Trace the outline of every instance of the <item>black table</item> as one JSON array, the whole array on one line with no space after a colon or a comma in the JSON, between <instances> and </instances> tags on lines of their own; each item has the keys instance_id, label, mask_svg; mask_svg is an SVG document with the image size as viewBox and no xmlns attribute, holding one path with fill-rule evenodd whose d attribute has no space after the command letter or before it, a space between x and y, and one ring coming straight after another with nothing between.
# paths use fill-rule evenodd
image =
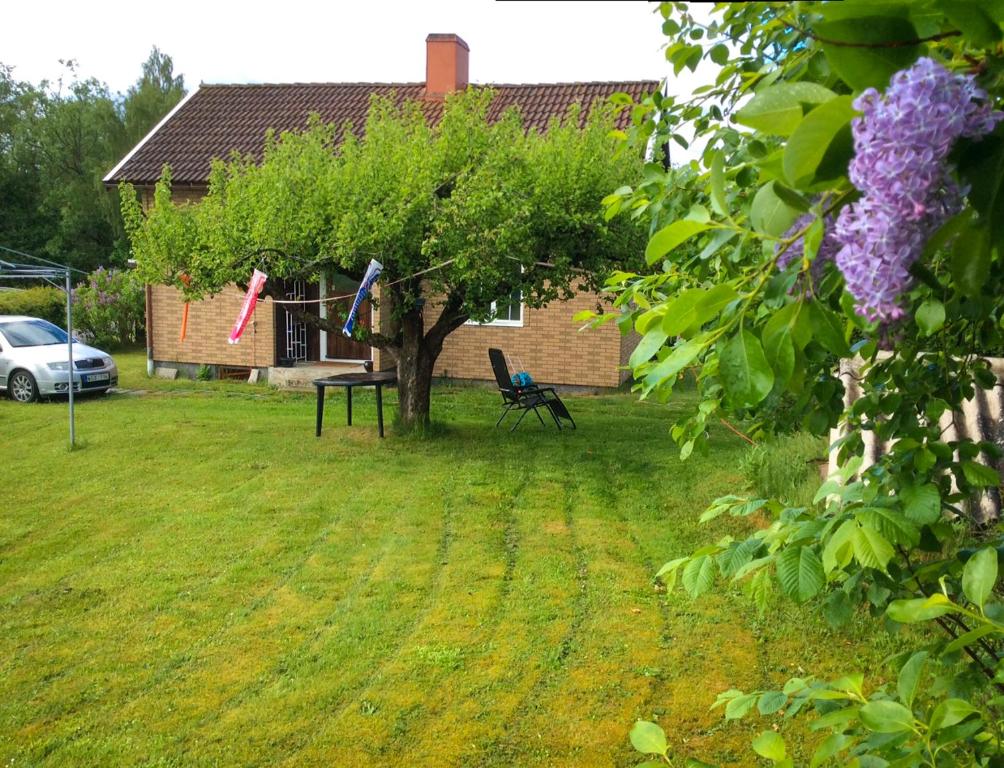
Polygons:
<instances>
[{"instance_id":1,"label":"black table","mask_svg":"<svg viewBox=\"0 0 1004 768\"><path fill-rule=\"evenodd\" d=\"M326 387L345 387L347 395L347 425L352 426L352 388L357 387L364 387L371 386L375 388L376 396L379 437L384 438L382 402L382 385L393 384L397 381L396 372L367 372L365 373L349 373L313 380L313 384L317 390L316 437L320 437L322 427L324 400L324 391Z\"/></svg>"}]
</instances>

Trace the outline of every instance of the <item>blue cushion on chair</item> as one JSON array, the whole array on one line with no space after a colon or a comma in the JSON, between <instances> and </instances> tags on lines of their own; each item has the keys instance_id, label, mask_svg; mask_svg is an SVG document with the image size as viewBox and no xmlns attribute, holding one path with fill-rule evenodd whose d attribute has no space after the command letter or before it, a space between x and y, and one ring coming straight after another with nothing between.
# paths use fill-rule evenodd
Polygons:
<instances>
[{"instance_id":1,"label":"blue cushion on chair","mask_svg":"<svg viewBox=\"0 0 1004 768\"><path fill-rule=\"evenodd\" d=\"M525 372L520 372L512 375L511 380L512 384L517 387L527 387L533 383L532 379L529 373Z\"/></svg>"}]
</instances>

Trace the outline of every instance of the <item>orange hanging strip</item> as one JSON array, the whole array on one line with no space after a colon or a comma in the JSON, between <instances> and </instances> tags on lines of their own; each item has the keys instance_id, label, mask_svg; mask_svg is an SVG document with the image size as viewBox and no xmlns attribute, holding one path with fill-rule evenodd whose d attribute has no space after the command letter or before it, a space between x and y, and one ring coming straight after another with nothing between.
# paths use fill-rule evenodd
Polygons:
<instances>
[{"instance_id":1,"label":"orange hanging strip","mask_svg":"<svg viewBox=\"0 0 1004 768\"><path fill-rule=\"evenodd\" d=\"M185 338L186 338L190 304L187 300L184 304L183 309L180 333L179 342L184 342ZM191 280L190 276L186 274L183 274L179 277L187 288L190 284Z\"/></svg>"}]
</instances>

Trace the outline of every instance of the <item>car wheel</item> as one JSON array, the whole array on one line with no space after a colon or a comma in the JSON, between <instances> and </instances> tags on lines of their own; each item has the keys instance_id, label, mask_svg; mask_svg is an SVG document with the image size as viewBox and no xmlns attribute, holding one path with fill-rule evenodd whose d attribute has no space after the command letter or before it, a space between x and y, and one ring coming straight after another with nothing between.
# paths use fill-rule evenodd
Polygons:
<instances>
[{"instance_id":1,"label":"car wheel","mask_svg":"<svg viewBox=\"0 0 1004 768\"><path fill-rule=\"evenodd\" d=\"M39 395L37 383L34 378L29 372L22 370L18 370L11 374L8 380L8 393L13 400L23 403L28 403L36 401Z\"/></svg>"}]
</instances>

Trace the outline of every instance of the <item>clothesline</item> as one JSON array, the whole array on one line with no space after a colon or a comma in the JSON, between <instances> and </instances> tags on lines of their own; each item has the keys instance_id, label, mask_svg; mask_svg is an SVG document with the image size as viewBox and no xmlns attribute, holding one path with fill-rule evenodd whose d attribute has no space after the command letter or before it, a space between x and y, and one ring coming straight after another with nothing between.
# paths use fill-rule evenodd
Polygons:
<instances>
[{"instance_id":1,"label":"clothesline","mask_svg":"<svg viewBox=\"0 0 1004 768\"><path fill-rule=\"evenodd\" d=\"M332 296L315 299L271 300L273 304L317 304L336 301L348 298L355 298L356 292L341 296ZM388 287L442 268L457 260L454 258L420 271L385 284Z\"/></svg>"},{"instance_id":2,"label":"clothesline","mask_svg":"<svg viewBox=\"0 0 1004 768\"><path fill-rule=\"evenodd\" d=\"M356 293L354 292L349 294L338 296L331 296L315 299L270 300L274 304L282 305L293 304L319 304L337 301L355 297ZM425 274L442 268L456 261L454 258L428 268L390 282L384 285L389 287ZM534 266L539 266L553 268L554 265L544 262L534 262ZM513 257L506 257L514 260L519 261Z\"/></svg>"}]
</instances>

